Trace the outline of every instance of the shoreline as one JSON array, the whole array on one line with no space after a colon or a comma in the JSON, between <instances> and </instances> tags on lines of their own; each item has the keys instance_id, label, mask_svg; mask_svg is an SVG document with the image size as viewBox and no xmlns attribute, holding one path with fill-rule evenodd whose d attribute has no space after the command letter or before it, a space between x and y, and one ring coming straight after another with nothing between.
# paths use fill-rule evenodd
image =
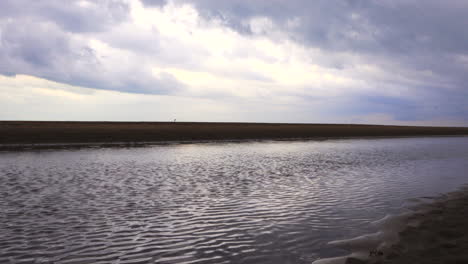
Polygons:
<instances>
[{"instance_id":1,"label":"shoreline","mask_svg":"<svg viewBox=\"0 0 468 264\"><path fill-rule=\"evenodd\" d=\"M387 216L371 224L379 227L380 231L376 233L364 235L354 238L329 242L328 244L351 251L350 255L316 260L313 264L379 264L448 263L468 263L468 216L468 185L464 185L459 190L433 197L422 197L418 199L431 199L408 208L411 211L392 216Z\"/></svg>"},{"instance_id":2,"label":"shoreline","mask_svg":"<svg viewBox=\"0 0 468 264\"><path fill-rule=\"evenodd\" d=\"M398 233L399 237L399 241L391 246L381 257L373 260L370 260L366 263L396 263L400 264L413 263L468 263L468 221L466 221L468 214L468 186L463 186L460 190L437 197L431 202L420 205L418 210L405 221L407 224L405 228Z\"/></svg>"},{"instance_id":3,"label":"shoreline","mask_svg":"<svg viewBox=\"0 0 468 264\"><path fill-rule=\"evenodd\" d=\"M194 144L239 143L250 143L273 142L282 142L286 141L290 142L311 141L345 140L372 140L398 138L429 138L433 137L438 138L444 137L448 138L453 137L468 137L468 135L423 135L421 136L416 135L412 136L363 136L319 137L297 138L276 138L254 139L242 139L200 140L179 140L131 142L90 142L50 143L34 143L4 144L0 144L0 152L7 151L39 150L53 150L70 149L93 148L109 148L148 147L155 146L178 145Z\"/></svg>"},{"instance_id":4,"label":"shoreline","mask_svg":"<svg viewBox=\"0 0 468 264\"><path fill-rule=\"evenodd\" d=\"M0 121L0 149L23 148L39 147L48 145L52 146L63 145L137 145L176 143L259 141L264 140L318 140L346 138L369 138L429 136L468 136L468 127L428 127L406 126L370 125L348 124L289 124L267 123L218 123L174 122L98 122L34 121Z\"/></svg>"}]
</instances>

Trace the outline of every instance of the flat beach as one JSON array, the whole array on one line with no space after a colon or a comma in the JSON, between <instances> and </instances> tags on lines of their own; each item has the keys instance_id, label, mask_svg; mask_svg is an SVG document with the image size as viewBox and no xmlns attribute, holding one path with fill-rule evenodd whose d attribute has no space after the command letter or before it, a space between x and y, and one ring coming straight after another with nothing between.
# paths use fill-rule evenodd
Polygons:
<instances>
[{"instance_id":1,"label":"flat beach","mask_svg":"<svg viewBox=\"0 0 468 264\"><path fill-rule=\"evenodd\" d=\"M340 124L289 124L267 123L214 123L192 122L68 122L36 121L0 121L0 144L55 144L78 143L132 143L176 141L220 140L294 139L345 137L425 136L440 135L468 135L468 127L428 127Z\"/></svg>"}]
</instances>

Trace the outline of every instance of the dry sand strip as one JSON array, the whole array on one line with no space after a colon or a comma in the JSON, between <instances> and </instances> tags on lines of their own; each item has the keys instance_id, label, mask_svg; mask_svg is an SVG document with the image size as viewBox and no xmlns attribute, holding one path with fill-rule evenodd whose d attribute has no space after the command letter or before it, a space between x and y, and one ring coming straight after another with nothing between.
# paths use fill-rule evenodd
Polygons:
<instances>
[{"instance_id":1,"label":"dry sand strip","mask_svg":"<svg viewBox=\"0 0 468 264\"><path fill-rule=\"evenodd\" d=\"M286 124L264 123L213 123L191 122L64 122L39 121L0 121L0 144L49 144L84 143L110 143L114 142L125 143L177 141L230 140L273 139L295 139L341 137L366 137L421 136L444 135L468 135L468 127L425 127L403 126L360 125L338 124Z\"/></svg>"},{"instance_id":2,"label":"dry sand strip","mask_svg":"<svg viewBox=\"0 0 468 264\"><path fill-rule=\"evenodd\" d=\"M460 264L468 264L468 189L464 188L463 190L438 198L433 202L427 205L409 218L408 221L419 224L408 226L399 233L400 241L386 250L372 252L373 257L368 261L364 261L354 258L348 258L345 263L350 264Z\"/></svg>"}]
</instances>

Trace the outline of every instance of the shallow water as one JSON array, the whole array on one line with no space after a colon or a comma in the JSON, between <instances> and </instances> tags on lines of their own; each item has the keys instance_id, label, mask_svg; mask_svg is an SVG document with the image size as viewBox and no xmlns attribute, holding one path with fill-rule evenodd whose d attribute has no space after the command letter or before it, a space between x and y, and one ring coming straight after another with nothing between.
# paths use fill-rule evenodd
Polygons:
<instances>
[{"instance_id":1,"label":"shallow water","mask_svg":"<svg viewBox=\"0 0 468 264\"><path fill-rule=\"evenodd\" d=\"M0 152L0 263L310 263L317 258L342 254L340 250L327 245L328 241L356 236L370 231L369 222L400 210L409 198L434 195L454 190L468 181L468 137L446 137L440 138L354 139L318 141L222 143L187 144L124 148L81 149L38 151Z\"/></svg>"}]
</instances>

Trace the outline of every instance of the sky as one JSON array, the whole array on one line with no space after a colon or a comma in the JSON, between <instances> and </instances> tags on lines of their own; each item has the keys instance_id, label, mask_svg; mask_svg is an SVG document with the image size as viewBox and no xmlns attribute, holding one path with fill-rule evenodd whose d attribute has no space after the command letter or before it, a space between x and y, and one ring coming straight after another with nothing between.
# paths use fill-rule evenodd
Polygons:
<instances>
[{"instance_id":1,"label":"sky","mask_svg":"<svg viewBox=\"0 0 468 264\"><path fill-rule=\"evenodd\" d=\"M0 5L0 120L165 121L176 119L180 121L315 123L362 123L383 124L468 126L468 0L254 0L40 0L1 0Z\"/></svg>"}]
</instances>

